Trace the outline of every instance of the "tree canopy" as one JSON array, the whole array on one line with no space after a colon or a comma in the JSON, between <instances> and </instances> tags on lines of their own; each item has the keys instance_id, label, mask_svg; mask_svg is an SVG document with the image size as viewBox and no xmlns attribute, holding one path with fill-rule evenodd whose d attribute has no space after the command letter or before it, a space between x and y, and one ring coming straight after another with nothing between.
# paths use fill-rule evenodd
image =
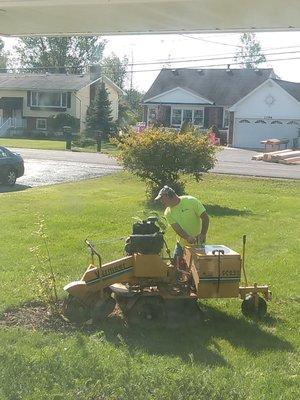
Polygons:
<instances>
[{"instance_id":1,"label":"tree canopy","mask_svg":"<svg viewBox=\"0 0 300 400\"><path fill-rule=\"evenodd\" d=\"M8 54L4 49L4 42L0 37L0 72L3 68L4 71L6 69L8 58Z\"/></svg>"},{"instance_id":2,"label":"tree canopy","mask_svg":"<svg viewBox=\"0 0 300 400\"><path fill-rule=\"evenodd\" d=\"M38 72L65 73L79 73L84 72L86 65L97 64L101 62L103 56L103 52L106 42L97 36L74 36L70 37L28 37L20 38L18 44L14 48L19 58L20 66L29 70L34 70Z\"/></svg>"},{"instance_id":3,"label":"tree canopy","mask_svg":"<svg viewBox=\"0 0 300 400\"><path fill-rule=\"evenodd\" d=\"M266 56L262 53L261 46L254 33L243 33L240 38L241 46L235 56L235 61L240 63L243 68L252 69L256 68L260 64L266 61Z\"/></svg>"},{"instance_id":4,"label":"tree canopy","mask_svg":"<svg viewBox=\"0 0 300 400\"><path fill-rule=\"evenodd\" d=\"M127 72L128 60L126 56L122 60L113 53L109 56L104 58L102 64L102 70L104 75L110 79L117 85L121 88L124 88L125 82L127 76Z\"/></svg>"}]
</instances>

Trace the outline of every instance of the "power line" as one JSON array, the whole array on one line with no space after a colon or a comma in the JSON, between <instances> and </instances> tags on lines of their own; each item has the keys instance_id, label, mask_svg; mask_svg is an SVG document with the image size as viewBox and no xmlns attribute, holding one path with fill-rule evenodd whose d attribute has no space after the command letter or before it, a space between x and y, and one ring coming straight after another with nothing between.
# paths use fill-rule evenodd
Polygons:
<instances>
[{"instance_id":1,"label":"power line","mask_svg":"<svg viewBox=\"0 0 300 400\"><path fill-rule=\"evenodd\" d=\"M30 73L30 71L34 71L54 70L62 69L71 70L85 70L93 66L88 64L87 65L77 66L66 66L68 65L60 66L49 65L38 67L27 67L15 68L18 71L25 71ZM203 58L199 58L184 60L173 60L169 59L168 62L170 64L186 63L212 61L225 60L229 60L233 58L229 56L227 57L219 57ZM136 72L150 71L146 70L133 71L132 68L134 66L150 65L163 64L163 62L150 61L146 63L133 63L135 62L129 63L130 69L126 71L129 73ZM266 53L263 55L267 56L279 56L287 54L296 54L300 52L300 50L296 50L292 51L284 52ZM108 66L103 65L99 65L102 71L110 70ZM232 62L231 65L240 65L242 62ZM212 66L224 65L228 65L227 61L226 63L216 64ZM247 59L249 57L246 55L238 57ZM284 59L277 59L273 61L286 60ZM9 70L14 70L14 68L7 68ZM285 58L288 59L299 59L297 58ZM161 70L160 69L150 70L152 71ZM274 60L266 60L266 62L272 61Z\"/></svg>"},{"instance_id":2,"label":"power line","mask_svg":"<svg viewBox=\"0 0 300 400\"><path fill-rule=\"evenodd\" d=\"M201 65L186 67L184 68L186 69L200 69L216 67L224 67L228 66L228 63L223 63L219 64ZM277 59L271 59L265 61L267 62L272 62L283 61L296 60L300 59L300 55L299 57L293 57ZM136 70L132 72L134 73L143 72L156 72L161 71L161 68L157 69L140 70ZM237 63L230 63L229 65L231 66L236 65L240 65L241 63L239 62L235 62ZM176 70L176 68L173 69Z\"/></svg>"},{"instance_id":3,"label":"power line","mask_svg":"<svg viewBox=\"0 0 300 400\"><path fill-rule=\"evenodd\" d=\"M221 57L202 58L198 58L185 60L178 60L174 59L174 60L170 59L169 58L168 63L174 63L172 64L179 63L193 62L202 61L209 61L218 60L231 59L236 56L234 54L233 56ZM265 56L274 55L295 54L300 52L300 50L294 50L296 51L280 52L270 53L266 53L264 54ZM133 66L148 65L162 64L165 62L150 61L149 62L141 63L134 63ZM242 56L238 56L238 58L244 58L246 59L250 56L244 55L240 55ZM127 64L131 66L133 64Z\"/></svg>"}]
</instances>

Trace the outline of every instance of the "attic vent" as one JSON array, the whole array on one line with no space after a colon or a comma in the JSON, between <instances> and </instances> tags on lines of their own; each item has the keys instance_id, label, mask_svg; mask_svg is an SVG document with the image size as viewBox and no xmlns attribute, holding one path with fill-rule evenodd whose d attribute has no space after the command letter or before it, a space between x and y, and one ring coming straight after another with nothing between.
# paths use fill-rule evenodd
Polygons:
<instances>
[{"instance_id":1,"label":"attic vent","mask_svg":"<svg viewBox=\"0 0 300 400\"><path fill-rule=\"evenodd\" d=\"M262 75L262 71L260 69L256 68L254 69L256 70L254 70L256 74L261 75Z\"/></svg>"},{"instance_id":2,"label":"attic vent","mask_svg":"<svg viewBox=\"0 0 300 400\"><path fill-rule=\"evenodd\" d=\"M197 69L197 73L200 74L204 74L204 73L203 69Z\"/></svg>"},{"instance_id":3,"label":"attic vent","mask_svg":"<svg viewBox=\"0 0 300 400\"><path fill-rule=\"evenodd\" d=\"M177 76L179 75L179 73L177 69L173 69L171 70L174 75Z\"/></svg>"}]
</instances>

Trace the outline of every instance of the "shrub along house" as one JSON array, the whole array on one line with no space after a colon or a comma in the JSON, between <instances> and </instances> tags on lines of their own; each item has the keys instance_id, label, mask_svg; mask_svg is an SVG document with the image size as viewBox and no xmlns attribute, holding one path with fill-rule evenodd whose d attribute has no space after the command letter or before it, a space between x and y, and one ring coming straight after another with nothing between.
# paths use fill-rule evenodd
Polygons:
<instances>
[{"instance_id":1,"label":"shrub along house","mask_svg":"<svg viewBox=\"0 0 300 400\"><path fill-rule=\"evenodd\" d=\"M176 128L180 128L183 122L186 121L206 130L214 124L220 129L227 129L229 144L236 147L259 148L263 146L260 142L265 139L272 138L288 138L292 146L293 139L297 137L300 126L300 83L286 82L277 78L272 69L162 69L155 81L143 98L144 112L144 121L148 124L155 123Z\"/></svg>"},{"instance_id":2,"label":"shrub along house","mask_svg":"<svg viewBox=\"0 0 300 400\"><path fill-rule=\"evenodd\" d=\"M111 105L113 120L117 120L119 99L124 92L107 77L100 77L95 74L91 73L83 75L59 74L22 74L0 73L0 136L4 136L17 129L22 132L22 130L33 131L47 131L50 117L59 113L67 113L79 120L81 132L85 129L86 117L86 113L95 95L96 87L103 81L108 92Z\"/></svg>"}]
</instances>

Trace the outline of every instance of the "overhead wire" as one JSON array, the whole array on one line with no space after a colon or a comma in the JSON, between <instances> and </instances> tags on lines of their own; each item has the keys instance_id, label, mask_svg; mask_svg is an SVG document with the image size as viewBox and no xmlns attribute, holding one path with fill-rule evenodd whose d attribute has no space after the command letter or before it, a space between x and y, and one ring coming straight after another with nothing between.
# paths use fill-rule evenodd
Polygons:
<instances>
[{"instance_id":1,"label":"overhead wire","mask_svg":"<svg viewBox=\"0 0 300 400\"><path fill-rule=\"evenodd\" d=\"M81 70L94 66L87 63L87 65L77 66L62 66L48 65L40 67L28 67L6 68L7 70L11 70L24 71L30 73L30 71L43 71L49 69L57 70L62 69L77 70ZM229 60L233 59L233 57L222 57L200 58L191 59L185 60L173 60L167 62L173 64L177 64L197 62ZM184 68L205 68L214 66L235 65L240 65L241 62L227 62L225 63L204 65L198 66L187 66ZM287 54L295 54L300 53L300 50L293 51L283 52L269 53L265 53L264 56L279 56ZM163 62L151 62L145 63L138 63L128 64L128 66L137 66L163 64ZM272 59L266 59L265 63L273 61L284 61L289 60L298 59L298 57L286 57L288 58ZM141 69L130 71L132 70L127 70L127 72L143 72L158 71L162 69L161 66L160 68L150 69ZM103 70L109 69L109 67L104 65L99 64L99 67ZM247 58L247 56L242 56L241 58ZM177 69L171 66L168 68L172 68Z\"/></svg>"}]
</instances>

